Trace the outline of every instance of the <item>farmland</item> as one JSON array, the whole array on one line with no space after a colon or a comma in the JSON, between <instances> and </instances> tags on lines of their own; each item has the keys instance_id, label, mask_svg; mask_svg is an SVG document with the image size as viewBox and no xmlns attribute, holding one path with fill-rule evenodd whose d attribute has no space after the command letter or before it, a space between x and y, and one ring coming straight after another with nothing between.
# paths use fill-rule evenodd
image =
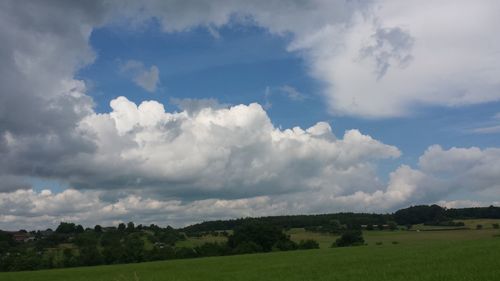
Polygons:
<instances>
[{"instance_id":1,"label":"farmland","mask_svg":"<svg viewBox=\"0 0 500 281\"><path fill-rule=\"evenodd\" d=\"M0 273L1 281L20 280L32 281L53 280L72 280L76 281L91 280L111 280L121 281L132 280L151 281L174 280L178 281L191 280L345 280L496 280L500 274L499 260L500 256L500 230L488 228L478 229L437 231L364 231L366 246L339 248L329 248L330 243L337 239L335 235L312 233L297 228L287 231L293 240L314 239L320 243L321 249L285 252L190 259L107 266L86 267L25 272ZM182 242L186 245L213 239L212 237L204 237ZM470 226L480 223L486 224L491 222L482 221L466 222Z\"/></svg>"}]
</instances>

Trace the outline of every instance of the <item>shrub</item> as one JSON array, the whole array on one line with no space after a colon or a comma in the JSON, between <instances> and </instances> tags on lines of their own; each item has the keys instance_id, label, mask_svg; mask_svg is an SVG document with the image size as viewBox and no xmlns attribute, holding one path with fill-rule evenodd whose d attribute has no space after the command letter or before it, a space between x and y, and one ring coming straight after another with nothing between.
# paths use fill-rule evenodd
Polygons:
<instances>
[{"instance_id":1,"label":"shrub","mask_svg":"<svg viewBox=\"0 0 500 281\"><path fill-rule=\"evenodd\" d=\"M500 227L500 225L497 223L493 223L492 226L494 229L499 229Z\"/></svg>"},{"instance_id":2,"label":"shrub","mask_svg":"<svg viewBox=\"0 0 500 281\"><path fill-rule=\"evenodd\" d=\"M389 221L388 224L388 228L392 231L397 230L397 226L398 227L396 222L392 221Z\"/></svg>"},{"instance_id":3,"label":"shrub","mask_svg":"<svg viewBox=\"0 0 500 281\"><path fill-rule=\"evenodd\" d=\"M298 245L298 248L301 249L319 249L320 247L318 242L312 239L308 239L306 240L301 240Z\"/></svg>"},{"instance_id":4,"label":"shrub","mask_svg":"<svg viewBox=\"0 0 500 281\"><path fill-rule=\"evenodd\" d=\"M271 251L273 247L279 242L282 241L281 244L290 241L289 237L283 233L281 229L271 224L253 221L246 223L235 228L233 234L229 236L228 241L228 246L234 249L237 248L240 244L249 243L254 243L252 244L244 244L242 249L257 249L253 244L257 245L262 251L267 252Z\"/></svg>"},{"instance_id":5,"label":"shrub","mask_svg":"<svg viewBox=\"0 0 500 281\"><path fill-rule=\"evenodd\" d=\"M376 245L382 245L384 243L382 242L376 242Z\"/></svg>"},{"instance_id":6,"label":"shrub","mask_svg":"<svg viewBox=\"0 0 500 281\"><path fill-rule=\"evenodd\" d=\"M351 230L343 233L341 237L336 240L332 245L332 247L337 247L356 246L363 245L364 243L364 239L360 230Z\"/></svg>"},{"instance_id":7,"label":"shrub","mask_svg":"<svg viewBox=\"0 0 500 281\"><path fill-rule=\"evenodd\" d=\"M390 242L394 245L396 245L400 243L397 241L394 241Z\"/></svg>"},{"instance_id":8,"label":"shrub","mask_svg":"<svg viewBox=\"0 0 500 281\"><path fill-rule=\"evenodd\" d=\"M480 224L478 224L477 226L476 224L476 229L479 230L483 228L484 227Z\"/></svg>"},{"instance_id":9,"label":"shrub","mask_svg":"<svg viewBox=\"0 0 500 281\"><path fill-rule=\"evenodd\" d=\"M278 250L282 251L286 251L295 250L299 248L299 246L294 242L290 240L281 240L277 242L275 246Z\"/></svg>"},{"instance_id":10,"label":"shrub","mask_svg":"<svg viewBox=\"0 0 500 281\"><path fill-rule=\"evenodd\" d=\"M259 245L254 242L250 241L246 242L243 242L239 244L233 249L233 253L236 254L245 254L254 253L263 252L263 248Z\"/></svg>"}]
</instances>

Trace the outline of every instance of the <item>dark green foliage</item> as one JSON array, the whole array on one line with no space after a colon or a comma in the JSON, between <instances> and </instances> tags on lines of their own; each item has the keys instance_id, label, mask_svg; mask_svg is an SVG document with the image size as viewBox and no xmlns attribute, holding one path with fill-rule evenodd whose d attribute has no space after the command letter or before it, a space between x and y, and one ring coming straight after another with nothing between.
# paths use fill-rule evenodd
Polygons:
<instances>
[{"instance_id":1,"label":"dark green foliage","mask_svg":"<svg viewBox=\"0 0 500 281\"><path fill-rule=\"evenodd\" d=\"M126 227L124 223L120 223L118 226L118 231L123 232L125 231Z\"/></svg>"},{"instance_id":2,"label":"dark green foliage","mask_svg":"<svg viewBox=\"0 0 500 281\"><path fill-rule=\"evenodd\" d=\"M134 232L135 228L135 226L133 222L129 222L127 225L126 230L128 232Z\"/></svg>"},{"instance_id":3,"label":"dark green foliage","mask_svg":"<svg viewBox=\"0 0 500 281\"><path fill-rule=\"evenodd\" d=\"M359 227L360 225L373 224L373 225L384 224L388 221L393 219L392 215L388 214L347 213L338 213L336 214L306 215L282 216L275 216L256 218L245 218L229 220L221 220L205 222L189 226L182 229L188 236L193 237L199 233L206 233L211 231L232 230L241 225L249 221L257 221L274 225L285 229L296 228L304 228L311 231L330 232L334 233L338 232L338 228L344 225L355 225ZM335 222L339 223L336 226Z\"/></svg>"},{"instance_id":4,"label":"dark green foliage","mask_svg":"<svg viewBox=\"0 0 500 281\"><path fill-rule=\"evenodd\" d=\"M500 219L500 207L488 206L490 207L477 207L471 208L449 209L446 210L446 217L453 219L478 219L482 218L487 219Z\"/></svg>"},{"instance_id":5,"label":"dark green foliage","mask_svg":"<svg viewBox=\"0 0 500 281\"><path fill-rule=\"evenodd\" d=\"M146 253L146 257L145 259L149 261L163 260L174 259L175 257L175 250L173 247L167 246L155 246L152 250Z\"/></svg>"},{"instance_id":6,"label":"dark green foliage","mask_svg":"<svg viewBox=\"0 0 500 281\"><path fill-rule=\"evenodd\" d=\"M176 248L175 255L176 258L181 258L179 259L188 258L193 258L198 257L198 255L194 248L180 247L182 248Z\"/></svg>"},{"instance_id":7,"label":"dark green foliage","mask_svg":"<svg viewBox=\"0 0 500 281\"><path fill-rule=\"evenodd\" d=\"M57 228L56 227L56 232L58 233L67 234L76 233L76 225L73 223L71 223L61 222Z\"/></svg>"},{"instance_id":8,"label":"dark green foliage","mask_svg":"<svg viewBox=\"0 0 500 281\"><path fill-rule=\"evenodd\" d=\"M480 230L481 229L484 227L480 224L478 224L477 226L476 224L476 229Z\"/></svg>"},{"instance_id":9,"label":"dark green foliage","mask_svg":"<svg viewBox=\"0 0 500 281\"><path fill-rule=\"evenodd\" d=\"M348 230L342 234L340 238L339 238L333 243L332 247L339 247L356 246L363 245L364 243L364 239L362 235L362 232L358 230Z\"/></svg>"},{"instance_id":10,"label":"dark green foliage","mask_svg":"<svg viewBox=\"0 0 500 281\"><path fill-rule=\"evenodd\" d=\"M15 245L15 241L13 239L11 234L4 232L0 231L0 254L7 252L7 250L11 247Z\"/></svg>"},{"instance_id":11,"label":"dark green foliage","mask_svg":"<svg viewBox=\"0 0 500 281\"><path fill-rule=\"evenodd\" d=\"M102 264L103 262L103 257L95 245L91 246L92 245L87 245L85 246L80 248L79 260L81 265L89 266Z\"/></svg>"},{"instance_id":12,"label":"dark green foliage","mask_svg":"<svg viewBox=\"0 0 500 281\"><path fill-rule=\"evenodd\" d=\"M124 258L125 262L139 262L143 261L144 257L144 242L141 237L142 236L134 234L127 235L127 240L126 238L124 244L125 252L125 256Z\"/></svg>"},{"instance_id":13,"label":"dark green foliage","mask_svg":"<svg viewBox=\"0 0 500 281\"><path fill-rule=\"evenodd\" d=\"M228 255L231 251L228 246L227 243L215 243L207 242L200 246L196 247L194 249L199 256L217 256Z\"/></svg>"},{"instance_id":14,"label":"dark green foliage","mask_svg":"<svg viewBox=\"0 0 500 281\"><path fill-rule=\"evenodd\" d=\"M251 241L246 241L248 242L243 242L238 244L236 247L232 248L232 253L235 254L246 254L262 252L265 250L261 246L256 243Z\"/></svg>"},{"instance_id":15,"label":"dark green foliage","mask_svg":"<svg viewBox=\"0 0 500 281\"><path fill-rule=\"evenodd\" d=\"M396 222L392 221L389 221L388 224L388 228L393 231L396 230L397 230L397 226Z\"/></svg>"},{"instance_id":16,"label":"dark green foliage","mask_svg":"<svg viewBox=\"0 0 500 281\"><path fill-rule=\"evenodd\" d=\"M492 225L493 229L499 229L500 227L500 225L497 223L493 223Z\"/></svg>"},{"instance_id":17,"label":"dark green foliage","mask_svg":"<svg viewBox=\"0 0 500 281\"><path fill-rule=\"evenodd\" d=\"M240 245L246 243L253 243L259 246L264 252L268 252L272 250L273 246L280 241L289 241L289 237L284 234L281 229L276 226L266 223L254 221L249 221L249 222L235 228L233 234L228 237L228 246L234 249Z\"/></svg>"},{"instance_id":18,"label":"dark green foliage","mask_svg":"<svg viewBox=\"0 0 500 281\"><path fill-rule=\"evenodd\" d=\"M96 225L94 228L94 231L97 233L102 233L102 227L100 225Z\"/></svg>"},{"instance_id":19,"label":"dark green foliage","mask_svg":"<svg viewBox=\"0 0 500 281\"><path fill-rule=\"evenodd\" d=\"M301 240L298 245L298 249L319 249L319 243L316 241L312 239L309 239L305 240Z\"/></svg>"},{"instance_id":20,"label":"dark green foliage","mask_svg":"<svg viewBox=\"0 0 500 281\"><path fill-rule=\"evenodd\" d=\"M293 241L289 240L281 240L276 243L275 248L281 251L289 251L298 249L298 244Z\"/></svg>"},{"instance_id":21,"label":"dark green foliage","mask_svg":"<svg viewBox=\"0 0 500 281\"><path fill-rule=\"evenodd\" d=\"M437 222L445 220L445 209L437 205L433 205L429 206L425 205L421 205L419 206L414 206L404 209L399 210L395 212L394 217L396 222L401 225L412 224L428 223Z\"/></svg>"}]
</instances>

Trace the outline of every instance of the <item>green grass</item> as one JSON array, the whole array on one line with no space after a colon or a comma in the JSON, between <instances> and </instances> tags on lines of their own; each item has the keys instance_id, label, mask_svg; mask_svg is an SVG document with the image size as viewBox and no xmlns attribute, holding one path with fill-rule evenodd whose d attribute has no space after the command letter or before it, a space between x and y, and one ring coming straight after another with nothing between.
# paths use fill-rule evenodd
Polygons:
<instances>
[{"instance_id":1,"label":"green grass","mask_svg":"<svg viewBox=\"0 0 500 281\"><path fill-rule=\"evenodd\" d=\"M448 242L442 241L423 244L369 246L262 254L183 260L112 266L106 266L31 272L9 273L0 274L0 280L6 281L13 280L71 280L75 281L86 280L135 280L135 276L140 280L175 280L179 281L186 280L306 280L498 280L500 273L498 262L500 247L500 239L496 238Z\"/></svg>"},{"instance_id":2,"label":"green grass","mask_svg":"<svg viewBox=\"0 0 500 281\"><path fill-rule=\"evenodd\" d=\"M201 237L190 237L183 241L178 241L175 245L175 246L180 247L193 247L200 246L205 243L208 242L223 242L227 241L227 238L221 235L217 236L209 235L205 235Z\"/></svg>"},{"instance_id":3,"label":"green grass","mask_svg":"<svg viewBox=\"0 0 500 281\"><path fill-rule=\"evenodd\" d=\"M500 224L500 219L470 219L466 220L456 220L459 221L464 222L465 226L471 228L471 229L475 229L478 224L480 224L482 225L484 229L493 228L492 224L496 223L499 224Z\"/></svg>"},{"instance_id":4,"label":"green grass","mask_svg":"<svg viewBox=\"0 0 500 281\"><path fill-rule=\"evenodd\" d=\"M97 281L101 280L122 281L132 280L149 281L164 281L229 280L233 281L276 280L298 281L311 280L340 280L344 281L355 280L413 280L417 281L461 280L465 281L472 280L488 281L499 280L500 272L500 237L493 237L494 234L500 234L498 230L463 230L459 231L417 232L398 231L394 232L375 231L364 234L369 246L342 248L325 248L314 250L206 258L122 265L50 270L32 272L0 273L0 280L5 281L17 280L30 281L56 281L63 280L80 281L87 280ZM309 234L298 228L292 236L304 238ZM375 241L382 241L383 245L376 245ZM396 245L391 241L399 241Z\"/></svg>"}]
</instances>

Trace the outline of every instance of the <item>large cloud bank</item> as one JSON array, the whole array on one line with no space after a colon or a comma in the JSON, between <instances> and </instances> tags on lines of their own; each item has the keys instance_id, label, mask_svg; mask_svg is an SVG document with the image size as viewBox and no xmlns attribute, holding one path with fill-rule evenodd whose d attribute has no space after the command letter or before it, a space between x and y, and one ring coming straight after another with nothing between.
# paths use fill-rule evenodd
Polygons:
<instances>
[{"instance_id":1,"label":"large cloud bank","mask_svg":"<svg viewBox=\"0 0 500 281\"><path fill-rule=\"evenodd\" d=\"M112 22L139 24L153 17L160 20L166 32L181 32L200 26L212 29L231 23L260 25L276 35L291 34L289 50L302 56L310 66L310 74L325 84L323 95L333 114L345 114L373 118L408 115L419 105L459 106L498 100L500 96L500 41L495 35L500 27L497 1L466 2L446 1L436 3L368 1L146 1L142 3L117 1L1 1L0 6L0 166L0 228L53 225L61 220L72 220L89 224L133 219L142 222L170 222L178 225L208 218L346 210L373 211L389 210L412 203L437 201L457 193L470 194L485 198L498 198L499 188L500 152L496 149L429 147L415 168L403 165L391 173L387 184L377 178L378 162L400 157L400 150L354 130L347 131L343 136L334 136L328 123L320 122L309 128L280 129L274 126L261 106L254 104L225 107L213 103L209 106L187 105L197 101L184 101L186 110L166 113L163 105L152 100L137 105L122 97L110 101L112 112L101 114L94 113L92 98L86 94L86 83L75 78L75 73L96 58L88 40L93 29ZM71 188L59 193L32 190L27 177L56 180L67 183ZM144 88L153 91L158 81L155 76ZM457 199L449 205L466 203Z\"/></svg>"}]
</instances>

